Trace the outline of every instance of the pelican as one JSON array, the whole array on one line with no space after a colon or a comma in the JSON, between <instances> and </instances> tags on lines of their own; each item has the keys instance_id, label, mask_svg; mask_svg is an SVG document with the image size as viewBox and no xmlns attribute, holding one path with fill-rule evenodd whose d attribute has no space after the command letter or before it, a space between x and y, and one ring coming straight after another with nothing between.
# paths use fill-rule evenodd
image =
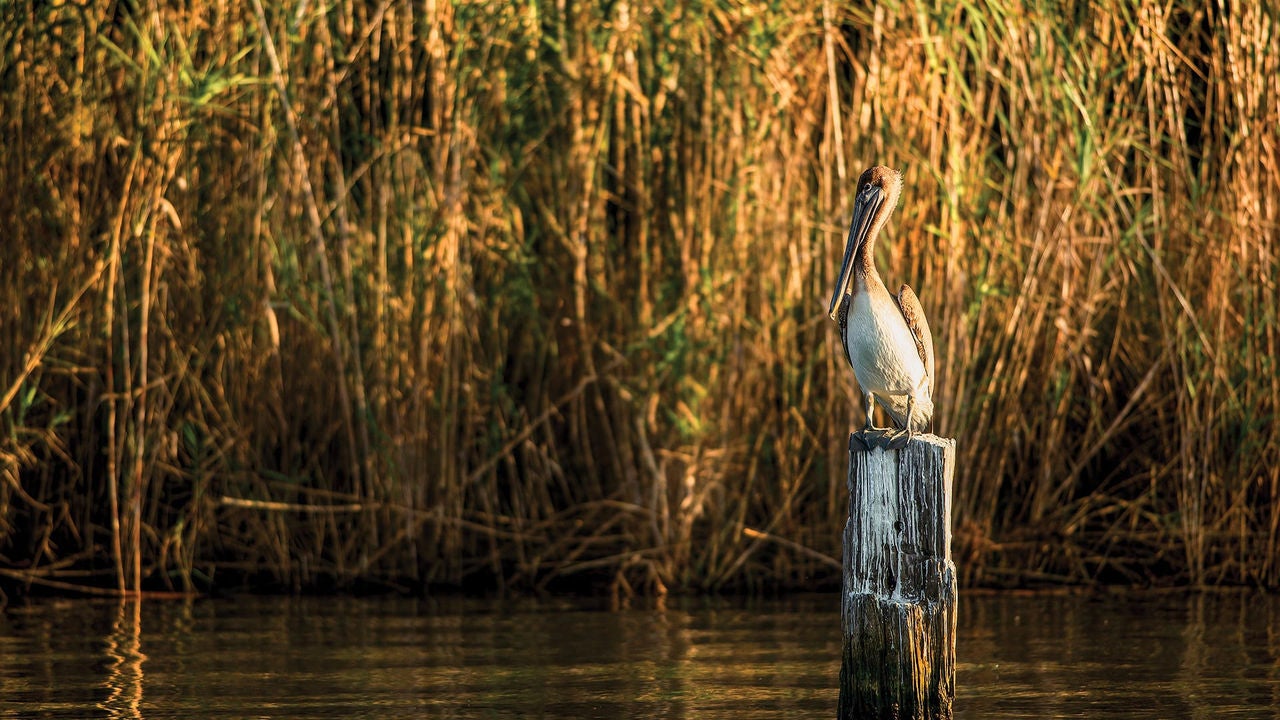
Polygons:
<instances>
[{"instance_id":1,"label":"pelican","mask_svg":"<svg viewBox=\"0 0 1280 720\"><path fill-rule=\"evenodd\" d=\"M919 300L910 286L903 284L895 297L889 293L874 264L874 243L898 202L902 184L901 173L878 165L861 174L843 261L829 309L829 316L838 323L845 353L865 397L866 423L861 435L865 443L871 431L881 430L872 426L875 404L877 399L900 430L883 435L887 447L900 447L910 441L914 430L927 430L933 414L934 349L931 334Z\"/></svg>"}]
</instances>

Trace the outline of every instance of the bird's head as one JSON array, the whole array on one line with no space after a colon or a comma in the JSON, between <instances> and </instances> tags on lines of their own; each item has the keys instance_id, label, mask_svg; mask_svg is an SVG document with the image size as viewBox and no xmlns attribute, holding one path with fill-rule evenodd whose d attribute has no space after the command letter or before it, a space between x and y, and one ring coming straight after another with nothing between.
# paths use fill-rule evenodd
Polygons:
<instances>
[{"instance_id":1,"label":"bird's head","mask_svg":"<svg viewBox=\"0 0 1280 720\"><path fill-rule=\"evenodd\" d=\"M829 308L829 316L835 321L840 300L849 291L856 259L867 242L875 237L896 205L902 186L901 172L882 166L877 166L868 169L862 173L858 181L854 209L841 267Z\"/></svg>"}]
</instances>

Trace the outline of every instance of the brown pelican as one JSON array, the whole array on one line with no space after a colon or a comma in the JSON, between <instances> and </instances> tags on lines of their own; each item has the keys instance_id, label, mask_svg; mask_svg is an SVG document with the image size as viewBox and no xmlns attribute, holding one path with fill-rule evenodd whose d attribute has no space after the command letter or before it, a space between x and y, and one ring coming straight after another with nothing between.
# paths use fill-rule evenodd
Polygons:
<instances>
[{"instance_id":1,"label":"brown pelican","mask_svg":"<svg viewBox=\"0 0 1280 720\"><path fill-rule=\"evenodd\" d=\"M933 414L934 349L931 334L918 298L909 286L903 283L896 297L890 294L874 265L874 242L898 202L903 180L898 172L885 167L871 167L861 175L843 261L829 309L829 316L838 323L846 355L865 397L866 425L861 435L865 444L873 427L874 402L878 399L900 431L882 436L888 446L899 447L909 441L914 431L927 429Z\"/></svg>"}]
</instances>

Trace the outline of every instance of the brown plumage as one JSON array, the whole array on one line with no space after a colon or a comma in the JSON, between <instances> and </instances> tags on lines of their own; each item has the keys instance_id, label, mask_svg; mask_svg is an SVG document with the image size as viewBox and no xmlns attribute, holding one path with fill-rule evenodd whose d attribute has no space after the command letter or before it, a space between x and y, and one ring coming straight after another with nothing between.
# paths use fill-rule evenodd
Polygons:
<instances>
[{"instance_id":1,"label":"brown plumage","mask_svg":"<svg viewBox=\"0 0 1280 720\"><path fill-rule=\"evenodd\" d=\"M919 299L908 285L903 284L896 296L889 293L874 264L874 244L896 205L901 191L901 175L888 167L872 167L862 174L841 270L829 312L840 328L846 358L854 371L866 401L866 429L871 430L875 400L879 402L901 430L894 438L908 441L913 431L926 429L932 420L933 408L932 394L935 363L932 337Z\"/></svg>"}]
</instances>

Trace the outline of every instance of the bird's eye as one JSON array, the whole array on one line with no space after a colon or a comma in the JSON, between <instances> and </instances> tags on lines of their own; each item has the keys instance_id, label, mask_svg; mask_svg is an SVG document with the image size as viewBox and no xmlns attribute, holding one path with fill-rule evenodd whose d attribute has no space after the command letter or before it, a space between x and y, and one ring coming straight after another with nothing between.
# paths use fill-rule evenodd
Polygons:
<instances>
[{"instance_id":1,"label":"bird's eye","mask_svg":"<svg viewBox=\"0 0 1280 720\"><path fill-rule=\"evenodd\" d=\"M864 185L864 192L870 191L872 187L872 183L869 182Z\"/></svg>"}]
</instances>

